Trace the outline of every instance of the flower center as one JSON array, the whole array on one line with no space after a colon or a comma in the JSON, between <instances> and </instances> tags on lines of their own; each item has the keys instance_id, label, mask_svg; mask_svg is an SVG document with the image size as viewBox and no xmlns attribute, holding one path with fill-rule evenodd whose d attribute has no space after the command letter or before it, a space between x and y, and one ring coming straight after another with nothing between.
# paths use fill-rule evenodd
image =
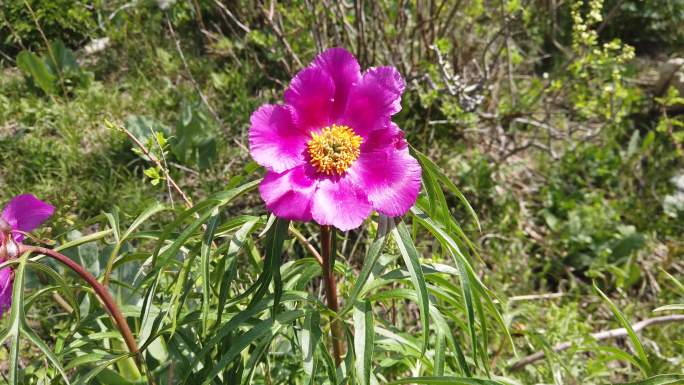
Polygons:
<instances>
[{"instance_id":1,"label":"flower center","mask_svg":"<svg viewBox=\"0 0 684 385\"><path fill-rule=\"evenodd\" d=\"M360 155L360 146L363 139L359 136L348 126L334 124L331 126L325 127L318 133L312 133L312 137L307 144L308 153L310 157L310 162L319 172L331 175L336 174L340 175L346 171Z\"/></svg>"}]
</instances>

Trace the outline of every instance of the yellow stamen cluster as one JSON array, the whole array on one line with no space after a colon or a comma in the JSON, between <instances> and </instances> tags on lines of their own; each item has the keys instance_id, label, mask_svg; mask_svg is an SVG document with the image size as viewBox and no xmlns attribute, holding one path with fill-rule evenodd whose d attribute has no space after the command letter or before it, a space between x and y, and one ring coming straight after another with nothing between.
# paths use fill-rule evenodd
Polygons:
<instances>
[{"instance_id":1,"label":"yellow stamen cluster","mask_svg":"<svg viewBox=\"0 0 684 385\"><path fill-rule=\"evenodd\" d=\"M312 133L312 137L307 144L310 162L318 171L329 175L334 174L340 175L348 169L359 156L360 152L360 146L363 139L359 136L348 126L332 124L334 125L322 129L319 133Z\"/></svg>"}]
</instances>

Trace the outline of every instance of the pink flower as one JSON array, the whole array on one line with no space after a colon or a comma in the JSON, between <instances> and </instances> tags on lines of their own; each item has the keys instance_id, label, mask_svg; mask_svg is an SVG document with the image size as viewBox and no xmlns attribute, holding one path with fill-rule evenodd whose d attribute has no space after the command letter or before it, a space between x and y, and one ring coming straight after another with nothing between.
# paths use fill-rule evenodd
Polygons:
<instances>
[{"instance_id":1,"label":"pink flower","mask_svg":"<svg viewBox=\"0 0 684 385\"><path fill-rule=\"evenodd\" d=\"M19 243L24 239L24 235L20 232L29 232L35 229L51 216L54 211L54 207L38 199L34 196L29 194L15 196L4 209L0 217L4 222L1 227L7 227L0 232L0 250L3 251L0 255L0 263L6 261L2 254L7 254L10 248L16 248L15 242ZM0 268L0 319L4 312L8 310L11 304L13 277L13 272L10 267Z\"/></svg>"},{"instance_id":2,"label":"pink flower","mask_svg":"<svg viewBox=\"0 0 684 385\"><path fill-rule=\"evenodd\" d=\"M249 134L250 152L255 161L266 168L267 172L259 190L267 208L280 218L303 221L313 220L322 225L332 225L343 231L357 228L375 210L387 216L397 216L405 214L415 202L420 189L421 169L418 163L410 154L401 129L391 121L391 116L400 111L404 80L394 67L374 67L361 74L359 65L351 53L341 48L331 48L319 55L310 66L300 71L294 78L284 95L285 104L264 105L252 114Z\"/></svg>"}]
</instances>

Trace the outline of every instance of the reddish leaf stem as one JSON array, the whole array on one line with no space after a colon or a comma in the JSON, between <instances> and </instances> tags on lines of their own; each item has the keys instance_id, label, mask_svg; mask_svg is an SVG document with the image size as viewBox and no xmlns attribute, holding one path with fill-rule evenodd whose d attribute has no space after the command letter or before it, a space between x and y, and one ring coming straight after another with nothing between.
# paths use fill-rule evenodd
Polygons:
<instances>
[{"instance_id":1,"label":"reddish leaf stem","mask_svg":"<svg viewBox=\"0 0 684 385\"><path fill-rule=\"evenodd\" d=\"M331 252L331 231L330 226L321 225L321 250L323 277L327 300L329 308L337 314L339 311L339 303L337 295L336 281L333 272L334 260L335 256ZM343 341L341 333L341 325L338 320L331 321L331 333L334 358L337 366L341 365L343 353Z\"/></svg>"},{"instance_id":2,"label":"reddish leaf stem","mask_svg":"<svg viewBox=\"0 0 684 385\"><path fill-rule=\"evenodd\" d=\"M115 322L129 350L135 357L137 362L139 362L139 348L125 318L119 309L116 303L110 294L107 288L102 285L94 276L73 260L56 251L41 247L20 245L20 253L28 252L42 254L53 258L57 260L68 267L79 275L90 285L101 300L108 312Z\"/></svg>"}]
</instances>

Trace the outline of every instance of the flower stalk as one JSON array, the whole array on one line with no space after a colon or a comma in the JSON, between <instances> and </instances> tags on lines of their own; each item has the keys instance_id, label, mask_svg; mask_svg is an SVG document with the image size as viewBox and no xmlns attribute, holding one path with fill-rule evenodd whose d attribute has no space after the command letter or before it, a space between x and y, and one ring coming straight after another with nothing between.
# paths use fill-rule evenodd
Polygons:
<instances>
[{"instance_id":1,"label":"flower stalk","mask_svg":"<svg viewBox=\"0 0 684 385\"><path fill-rule=\"evenodd\" d=\"M133 354L139 364L139 349L136 341L128 325L126 320L106 287L101 284L97 279L80 265L64 255L54 250L41 247L22 245L19 244L20 254L27 252L41 254L51 257L57 260L68 267L80 276L90 285L101 300L107 311L113 319L119 330L131 354Z\"/></svg>"},{"instance_id":2,"label":"flower stalk","mask_svg":"<svg viewBox=\"0 0 684 385\"><path fill-rule=\"evenodd\" d=\"M321 250L323 279L328 306L335 314L339 313L339 303L337 295L337 288L333 270L335 257L332 253L332 235L331 226L325 225L320 226L321 232ZM337 366L341 365L343 353L343 342L341 325L339 319L333 319L330 326L333 351L333 355Z\"/></svg>"}]
</instances>

